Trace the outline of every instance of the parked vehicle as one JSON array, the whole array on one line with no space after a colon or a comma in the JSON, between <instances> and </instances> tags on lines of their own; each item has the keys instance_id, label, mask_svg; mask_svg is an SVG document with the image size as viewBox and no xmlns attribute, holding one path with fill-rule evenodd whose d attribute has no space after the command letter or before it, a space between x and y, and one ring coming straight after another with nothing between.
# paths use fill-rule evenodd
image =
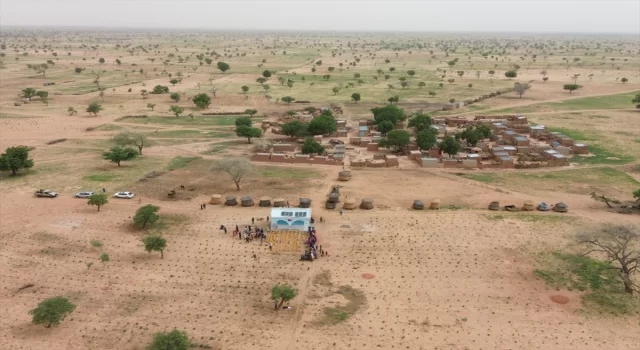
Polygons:
<instances>
[{"instance_id":1,"label":"parked vehicle","mask_svg":"<svg viewBox=\"0 0 640 350\"><path fill-rule=\"evenodd\" d=\"M39 190L35 192L35 196L38 197L49 198L53 198L57 197L58 194L57 193L50 190L39 189Z\"/></svg>"},{"instance_id":2,"label":"parked vehicle","mask_svg":"<svg viewBox=\"0 0 640 350\"><path fill-rule=\"evenodd\" d=\"M76 193L75 197L78 198L87 198L94 194L94 192L88 191L86 192L80 192Z\"/></svg>"},{"instance_id":3,"label":"parked vehicle","mask_svg":"<svg viewBox=\"0 0 640 350\"><path fill-rule=\"evenodd\" d=\"M136 195L135 194L131 192L118 192L114 194L114 197L117 198L131 199L132 198Z\"/></svg>"}]
</instances>

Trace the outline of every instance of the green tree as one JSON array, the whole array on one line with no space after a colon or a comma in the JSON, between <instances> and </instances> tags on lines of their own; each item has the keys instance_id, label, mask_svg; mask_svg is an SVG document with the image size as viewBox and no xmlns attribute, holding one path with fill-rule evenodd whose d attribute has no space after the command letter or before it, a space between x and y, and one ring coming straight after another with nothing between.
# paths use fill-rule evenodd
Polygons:
<instances>
[{"instance_id":1,"label":"green tree","mask_svg":"<svg viewBox=\"0 0 640 350\"><path fill-rule=\"evenodd\" d=\"M207 57L207 58L204 59L205 63L210 66L211 65L213 61L212 59Z\"/></svg>"},{"instance_id":2,"label":"green tree","mask_svg":"<svg viewBox=\"0 0 640 350\"><path fill-rule=\"evenodd\" d=\"M169 88L166 86L158 85L157 84L151 92L153 94L160 94L167 93L169 92Z\"/></svg>"},{"instance_id":3,"label":"green tree","mask_svg":"<svg viewBox=\"0 0 640 350\"><path fill-rule=\"evenodd\" d=\"M281 130L282 134L292 137L302 137L307 135L308 124L295 120L293 121L289 122L281 125Z\"/></svg>"},{"instance_id":4,"label":"green tree","mask_svg":"<svg viewBox=\"0 0 640 350\"><path fill-rule=\"evenodd\" d=\"M336 95L340 92L341 88L339 87L334 87L333 86L332 91L334 94L335 95Z\"/></svg>"},{"instance_id":5,"label":"green tree","mask_svg":"<svg viewBox=\"0 0 640 350\"><path fill-rule=\"evenodd\" d=\"M416 74L415 70L408 70L407 73L410 77L412 77Z\"/></svg>"},{"instance_id":6,"label":"green tree","mask_svg":"<svg viewBox=\"0 0 640 350\"><path fill-rule=\"evenodd\" d=\"M108 199L105 193L95 193L94 194L88 197L88 205L97 206L97 210L100 211L100 207L108 203Z\"/></svg>"},{"instance_id":7,"label":"green tree","mask_svg":"<svg viewBox=\"0 0 640 350\"><path fill-rule=\"evenodd\" d=\"M460 135L460 138L465 140L472 146L476 146L482 137L482 135L475 128L471 127L468 127L470 128L466 128Z\"/></svg>"},{"instance_id":8,"label":"green tree","mask_svg":"<svg viewBox=\"0 0 640 350\"><path fill-rule=\"evenodd\" d=\"M325 150L323 146L312 138L311 137L307 137L304 141L303 145L302 146L302 153L305 154L320 154L324 153Z\"/></svg>"},{"instance_id":9,"label":"green tree","mask_svg":"<svg viewBox=\"0 0 640 350\"><path fill-rule=\"evenodd\" d=\"M285 78L280 76L280 77L277 78L278 82L282 85L280 86L284 85L285 81L286 83L286 79Z\"/></svg>"},{"instance_id":10,"label":"green tree","mask_svg":"<svg viewBox=\"0 0 640 350\"><path fill-rule=\"evenodd\" d=\"M20 95L24 98L28 98L29 99L35 96L37 92L36 89L32 88L26 88L22 90L22 95Z\"/></svg>"},{"instance_id":11,"label":"green tree","mask_svg":"<svg viewBox=\"0 0 640 350\"><path fill-rule=\"evenodd\" d=\"M417 133L416 138L416 142L418 146L421 150L430 150L433 146L437 144L437 131L431 128L421 130L421 131Z\"/></svg>"},{"instance_id":12,"label":"green tree","mask_svg":"<svg viewBox=\"0 0 640 350\"><path fill-rule=\"evenodd\" d=\"M164 238L158 235L150 235L142 239L142 241L147 252L158 251L161 253L161 257L163 260L163 252L166 247L167 242Z\"/></svg>"},{"instance_id":13,"label":"green tree","mask_svg":"<svg viewBox=\"0 0 640 350\"><path fill-rule=\"evenodd\" d=\"M87 107L86 112L95 114L93 115L96 116L97 116L98 113L103 110L103 108L100 104L93 102L95 103L92 103Z\"/></svg>"},{"instance_id":14,"label":"green tree","mask_svg":"<svg viewBox=\"0 0 640 350\"><path fill-rule=\"evenodd\" d=\"M438 94L434 91L429 91L428 94L430 96L435 96Z\"/></svg>"},{"instance_id":15,"label":"green tree","mask_svg":"<svg viewBox=\"0 0 640 350\"><path fill-rule=\"evenodd\" d=\"M269 70L265 70L264 72L263 70L262 76L267 79L271 77L272 75L272 74Z\"/></svg>"},{"instance_id":16,"label":"green tree","mask_svg":"<svg viewBox=\"0 0 640 350\"><path fill-rule=\"evenodd\" d=\"M628 82L628 78L624 77L622 79L621 77L621 82L624 84Z\"/></svg>"},{"instance_id":17,"label":"green tree","mask_svg":"<svg viewBox=\"0 0 640 350\"><path fill-rule=\"evenodd\" d=\"M177 79L172 79L168 82L174 86L179 83L179 80Z\"/></svg>"},{"instance_id":18,"label":"green tree","mask_svg":"<svg viewBox=\"0 0 640 350\"><path fill-rule=\"evenodd\" d=\"M459 151L461 147L460 143L453 137L451 136L446 136L440 144L440 148L443 152L448 154L450 156L456 155Z\"/></svg>"},{"instance_id":19,"label":"green tree","mask_svg":"<svg viewBox=\"0 0 640 350\"><path fill-rule=\"evenodd\" d=\"M260 77L256 79L256 83L257 82L262 85L263 84L267 82L267 79L263 77Z\"/></svg>"},{"instance_id":20,"label":"green tree","mask_svg":"<svg viewBox=\"0 0 640 350\"><path fill-rule=\"evenodd\" d=\"M577 84L564 84L563 87L564 90L568 90L571 94L572 92L573 91L579 89L581 86Z\"/></svg>"},{"instance_id":21,"label":"green tree","mask_svg":"<svg viewBox=\"0 0 640 350\"><path fill-rule=\"evenodd\" d=\"M361 94L359 93L354 93L351 95L351 99L357 104L361 99Z\"/></svg>"},{"instance_id":22,"label":"green tree","mask_svg":"<svg viewBox=\"0 0 640 350\"><path fill-rule=\"evenodd\" d=\"M74 70L74 72L78 74L82 72L83 70L82 68L78 67L77 66Z\"/></svg>"},{"instance_id":23,"label":"green tree","mask_svg":"<svg viewBox=\"0 0 640 350\"><path fill-rule=\"evenodd\" d=\"M633 98L631 102L635 104L636 104L636 108L639 109L640 109L640 94L636 94L634 98Z\"/></svg>"},{"instance_id":24,"label":"green tree","mask_svg":"<svg viewBox=\"0 0 640 350\"><path fill-rule=\"evenodd\" d=\"M289 301L293 299L297 296L297 292L294 288L289 285L285 284L278 284L272 288L271 293L271 298L274 300L281 300L277 305L276 309L280 309L284 303Z\"/></svg>"},{"instance_id":25,"label":"green tree","mask_svg":"<svg viewBox=\"0 0 640 350\"><path fill-rule=\"evenodd\" d=\"M121 61L120 59L116 59L115 61L118 66L120 66L122 62Z\"/></svg>"},{"instance_id":26,"label":"green tree","mask_svg":"<svg viewBox=\"0 0 640 350\"><path fill-rule=\"evenodd\" d=\"M225 72L230 69L230 65L224 62L218 62L217 64L217 68L224 73Z\"/></svg>"},{"instance_id":27,"label":"green tree","mask_svg":"<svg viewBox=\"0 0 640 350\"><path fill-rule=\"evenodd\" d=\"M421 89L426 86L426 83L421 81L421 82L418 83L419 88Z\"/></svg>"},{"instance_id":28,"label":"green tree","mask_svg":"<svg viewBox=\"0 0 640 350\"><path fill-rule=\"evenodd\" d=\"M250 88L249 87L245 85L246 86L242 86L241 89L244 94L248 94L246 93L248 92Z\"/></svg>"},{"instance_id":29,"label":"green tree","mask_svg":"<svg viewBox=\"0 0 640 350\"><path fill-rule=\"evenodd\" d=\"M410 139L410 135L408 131L402 130L392 130L386 134L386 139L382 139L379 143L380 146L390 148L397 151L402 149L409 145Z\"/></svg>"},{"instance_id":30,"label":"green tree","mask_svg":"<svg viewBox=\"0 0 640 350\"><path fill-rule=\"evenodd\" d=\"M100 58L99 61L100 64L104 64L105 63L105 59L104 58Z\"/></svg>"},{"instance_id":31,"label":"green tree","mask_svg":"<svg viewBox=\"0 0 640 350\"><path fill-rule=\"evenodd\" d=\"M128 146L132 145L138 147L138 152L141 156L143 154L142 151L145 146L149 144L149 141L146 135L142 133L138 133L129 131L125 131L119 133L110 140L117 145L122 146Z\"/></svg>"},{"instance_id":32,"label":"green tree","mask_svg":"<svg viewBox=\"0 0 640 350\"><path fill-rule=\"evenodd\" d=\"M159 211L160 207L149 204L138 208L135 215L133 218L133 221L136 226L142 229L146 228L153 225L160 217L156 213Z\"/></svg>"},{"instance_id":33,"label":"green tree","mask_svg":"<svg viewBox=\"0 0 640 350\"><path fill-rule=\"evenodd\" d=\"M252 123L252 120L248 117L239 117L235 119L234 123L236 127L242 126L246 126L251 127Z\"/></svg>"},{"instance_id":34,"label":"green tree","mask_svg":"<svg viewBox=\"0 0 640 350\"><path fill-rule=\"evenodd\" d=\"M506 72L505 73L505 77L510 78L510 79L513 78L517 77L517 72L515 70L511 70Z\"/></svg>"},{"instance_id":35,"label":"green tree","mask_svg":"<svg viewBox=\"0 0 640 350\"><path fill-rule=\"evenodd\" d=\"M420 112L416 112L413 116L409 118L408 127L410 128L414 128L416 133L416 134L423 130L430 128L432 124L432 118L428 115L424 114Z\"/></svg>"},{"instance_id":36,"label":"green tree","mask_svg":"<svg viewBox=\"0 0 640 350\"><path fill-rule=\"evenodd\" d=\"M374 116L374 124L378 124L384 121L390 121L394 125L401 121L403 121L406 119L404 110L399 108L394 105L388 105L383 107L376 107L370 110Z\"/></svg>"},{"instance_id":37,"label":"green tree","mask_svg":"<svg viewBox=\"0 0 640 350\"><path fill-rule=\"evenodd\" d=\"M390 121L389 120L385 120L376 125L376 129L382 134L385 135L389 132L394 129L395 125Z\"/></svg>"},{"instance_id":38,"label":"green tree","mask_svg":"<svg viewBox=\"0 0 640 350\"><path fill-rule=\"evenodd\" d=\"M400 98L399 99L399 95L395 95L395 96L390 97L386 100L391 104L389 105L393 105L393 103L398 103Z\"/></svg>"},{"instance_id":39,"label":"green tree","mask_svg":"<svg viewBox=\"0 0 640 350\"><path fill-rule=\"evenodd\" d=\"M48 328L52 326L58 326L65 318L69 314L75 310L76 306L67 299L61 296L47 299L38 304L36 308L29 311L29 314L32 315L32 323L38 325L43 324Z\"/></svg>"},{"instance_id":40,"label":"green tree","mask_svg":"<svg viewBox=\"0 0 640 350\"><path fill-rule=\"evenodd\" d=\"M251 139L254 138L258 138L262 136L262 130L259 128L254 128L249 126L243 125L239 125L241 126L236 127L236 135L240 137L245 137L248 139L248 143L251 143Z\"/></svg>"},{"instance_id":41,"label":"green tree","mask_svg":"<svg viewBox=\"0 0 640 350\"><path fill-rule=\"evenodd\" d=\"M475 126L475 128L481 137L482 138L488 138L492 137L493 134L491 128L485 125L481 124Z\"/></svg>"},{"instance_id":42,"label":"green tree","mask_svg":"<svg viewBox=\"0 0 640 350\"><path fill-rule=\"evenodd\" d=\"M0 171L10 171L12 176L15 176L19 170L32 168L34 165L33 159L29 159L29 150L27 146L16 146L7 148L3 154L0 154Z\"/></svg>"},{"instance_id":43,"label":"green tree","mask_svg":"<svg viewBox=\"0 0 640 350\"><path fill-rule=\"evenodd\" d=\"M156 333L153 338L152 342L147 346L145 350L188 350L192 345L186 333L187 332L179 331L176 329L168 333Z\"/></svg>"},{"instance_id":44,"label":"green tree","mask_svg":"<svg viewBox=\"0 0 640 350\"><path fill-rule=\"evenodd\" d=\"M200 93L192 98L192 100L197 107L203 109L209 107L209 106L211 102L211 98L205 93Z\"/></svg>"},{"instance_id":45,"label":"green tree","mask_svg":"<svg viewBox=\"0 0 640 350\"><path fill-rule=\"evenodd\" d=\"M633 192L632 193L634 199L638 202L640 202L640 189L637 190Z\"/></svg>"},{"instance_id":46,"label":"green tree","mask_svg":"<svg viewBox=\"0 0 640 350\"><path fill-rule=\"evenodd\" d=\"M171 107L170 105L169 111L176 115L176 117L178 117L184 112L184 108L177 105L172 105Z\"/></svg>"},{"instance_id":47,"label":"green tree","mask_svg":"<svg viewBox=\"0 0 640 350\"><path fill-rule=\"evenodd\" d=\"M104 263L110 261L110 258L108 254L106 253L102 253L100 256L101 263L102 262Z\"/></svg>"},{"instance_id":48,"label":"green tree","mask_svg":"<svg viewBox=\"0 0 640 350\"><path fill-rule=\"evenodd\" d=\"M126 161L134 159L138 156L138 152L133 147L126 147L116 146L111 148L108 152L103 153L103 159L108 160L115 163L119 166L121 166L121 161Z\"/></svg>"},{"instance_id":49,"label":"green tree","mask_svg":"<svg viewBox=\"0 0 640 350\"><path fill-rule=\"evenodd\" d=\"M156 105L157 104L149 103L147 104L147 108L148 108L152 111L153 111Z\"/></svg>"},{"instance_id":50,"label":"green tree","mask_svg":"<svg viewBox=\"0 0 640 350\"><path fill-rule=\"evenodd\" d=\"M250 115L248 116L253 117L253 115L257 114L258 111L255 109L246 109L244 112L244 113Z\"/></svg>"},{"instance_id":51,"label":"green tree","mask_svg":"<svg viewBox=\"0 0 640 350\"><path fill-rule=\"evenodd\" d=\"M295 98L290 96L284 96L286 97L282 97L281 100L286 103L289 104L295 101Z\"/></svg>"},{"instance_id":52,"label":"green tree","mask_svg":"<svg viewBox=\"0 0 640 350\"><path fill-rule=\"evenodd\" d=\"M288 79L287 82L287 86L291 89L293 87L294 83L294 81L290 79Z\"/></svg>"},{"instance_id":53,"label":"green tree","mask_svg":"<svg viewBox=\"0 0 640 350\"><path fill-rule=\"evenodd\" d=\"M308 132L312 135L320 135L331 134L337 130L337 124L336 120L332 117L327 115L321 115L309 121L308 128Z\"/></svg>"}]
</instances>

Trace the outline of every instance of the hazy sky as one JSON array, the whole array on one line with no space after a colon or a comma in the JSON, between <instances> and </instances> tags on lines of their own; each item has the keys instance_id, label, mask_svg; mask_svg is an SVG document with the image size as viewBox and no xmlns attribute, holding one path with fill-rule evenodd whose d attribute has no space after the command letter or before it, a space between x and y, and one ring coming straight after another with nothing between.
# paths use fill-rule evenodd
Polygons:
<instances>
[{"instance_id":1,"label":"hazy sky","mask_svg":"<svg viewBox=\"0 0 640 350\"><path fill-rule=\"evenodd\" d=\"M291 0L51 0L0 0L0 25L5 26L74 26L148 28L192 28L242 30L279 29L302 30L367 31L450 31L483 32L541 32L632 33L640 35L640 0L584 0L576 1L554 0L415 0L411 1L393 0L343 0L339 1Z\"/></svg>"}]
</instances>

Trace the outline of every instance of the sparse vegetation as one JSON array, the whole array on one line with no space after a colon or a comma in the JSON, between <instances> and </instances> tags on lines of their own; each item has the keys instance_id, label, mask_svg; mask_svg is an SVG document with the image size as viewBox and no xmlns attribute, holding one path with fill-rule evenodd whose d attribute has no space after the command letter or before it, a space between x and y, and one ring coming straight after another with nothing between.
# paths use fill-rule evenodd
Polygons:
<instances>
[{"instance_id":1,"label":"sparse vegetation","mask_svg":"<svg viewBox=\"0 0 640 350\"><path fill-rule=\"evenodd\" d=\"M32 315L32 323L38 325L43 324L48 328L52 326L57 326L65 319L67 315L71 313L75 310L76 306L63 297L59 296L53 298L47 299L40 303L36 308L29 311L29 314Z\"/></svg>"}]
</instances>

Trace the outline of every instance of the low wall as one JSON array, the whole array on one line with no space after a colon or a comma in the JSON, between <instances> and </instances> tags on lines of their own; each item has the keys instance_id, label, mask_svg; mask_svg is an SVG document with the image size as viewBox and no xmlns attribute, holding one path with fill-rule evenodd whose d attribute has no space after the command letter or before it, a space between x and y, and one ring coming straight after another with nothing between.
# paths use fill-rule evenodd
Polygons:
<instances>
[{"instance_id":1,"label":"low wall","mask_svg":"<svg viewBox=\"0 0 640 350\"><path fill-rule=\"evenodd\" d=\"M261 153L254 155L250 158L252 161L261 162L277 163L286 164L308 164L331 165L337 165L342 166L343 162L338 160L330 159L325 156L317 156L313 157L307 156L287 157L282 154L270 154Z\"/></svg>"}]
</instances>

